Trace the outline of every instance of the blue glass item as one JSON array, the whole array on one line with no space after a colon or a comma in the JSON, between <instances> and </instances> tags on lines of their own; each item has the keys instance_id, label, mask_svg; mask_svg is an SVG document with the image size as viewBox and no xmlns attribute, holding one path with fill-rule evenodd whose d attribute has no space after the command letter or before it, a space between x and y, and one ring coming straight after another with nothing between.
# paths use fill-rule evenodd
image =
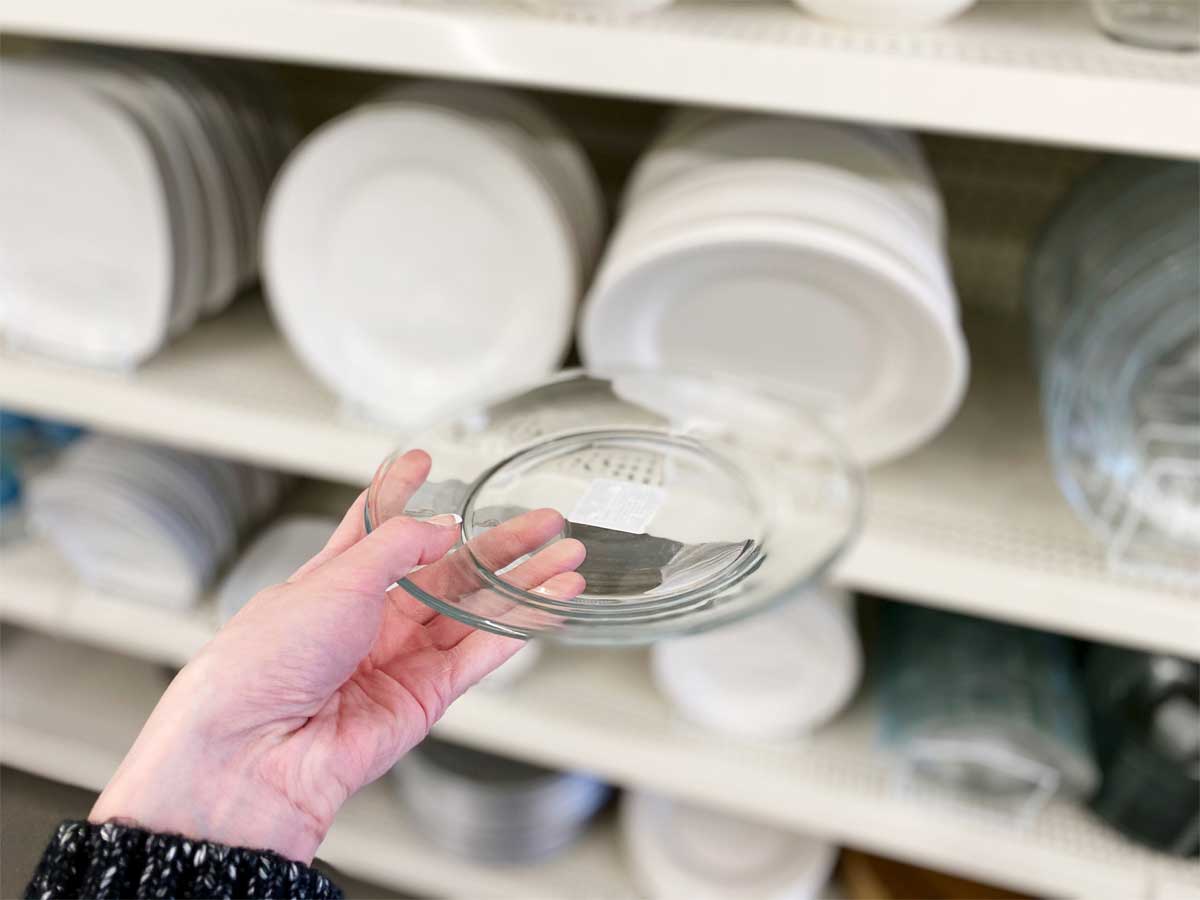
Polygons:
<instances>
[{"instance_id":1,"label":"blue glass item","mask_svg":"<svg viewBox=\"0 0 1200 900\"><path fill-rule=\"evenodd\" d=\"M1072 641L1062 636L905 604L887 603L882 609L879 638L881 725L884 742L899 753L905 767L914 776L973 795L1005 801L1009 808L1032 812L1057 792L1084 797L1093 791L1099 776L1091 755L1083 693L1076 677Z\"/></svg>"}]
</instances>

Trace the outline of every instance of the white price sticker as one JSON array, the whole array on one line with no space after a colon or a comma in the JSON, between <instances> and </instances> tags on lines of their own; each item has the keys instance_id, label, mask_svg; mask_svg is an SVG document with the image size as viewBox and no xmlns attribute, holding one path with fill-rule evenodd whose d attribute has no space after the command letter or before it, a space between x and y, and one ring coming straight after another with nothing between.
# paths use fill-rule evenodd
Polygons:
<instances>
[{"instance_id":1,"label":"white price sticker","mask_svg":"<svg viewBox=\"0 0 1200 900\"><path fill-rule=\"evenodd\" d=\"M577 502L568 517L571 522L637 534L645 533L647 527L665 500L666 492L663 488L627 481L601 478L592 481L583 495Z\"/></svg>"}]
</instances>

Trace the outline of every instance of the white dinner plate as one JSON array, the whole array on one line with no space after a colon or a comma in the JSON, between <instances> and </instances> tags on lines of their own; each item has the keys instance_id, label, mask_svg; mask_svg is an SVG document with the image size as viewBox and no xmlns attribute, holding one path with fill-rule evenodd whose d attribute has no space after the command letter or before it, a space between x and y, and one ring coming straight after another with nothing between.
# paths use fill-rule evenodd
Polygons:
<instances>
[{"instance_id":1,"label":"white dinner plate","mask_svg":"<svg viewBox=\"0 0 1200 900\"><path fill-rule=\"evenodd\" d=\"M696 116L687 127L668 132L667 138L652 145L637 164L626 189L623 202L627 208L682 173L711 164L739 160L805 160L847 170L888 187L924 222L930 234L940 241L944 232L944 212L939 191L929 180L928 168L919 165L895 140L883 138L877 130L797 118L741 114Z\"/></svg>"},{"instance_id":2,"label":"white dinner plate","mask_svg":"<svg viewBox=\"0 0 1200 900\"><path fill-rule=\"evenodd\" d=\"M339 523L333 518L315 516L288 516L276 520L268 525L239 557L222 582L216 601L219 620L224 624L256 594L266 588L285 581L323 548Z\"/></svg>"},{"instance_id":3,"label":"white dinner plate","mask_svg":"<svg viewBox=\"0 0 1200 900\"><path fill-rule=\"evenodd\" d=\"M862 675L862 653L849 595L827 588L780 605L778 609L711 632L659 642L652 647L652 669L657 687L687 719L714 730L754 739L792 739L823 726L850 701Z\"/></svg>"},{"instance_id":4,"label":"white dinner plate","mask_svg":"<svg viewBox=\"0 0 1200 900\"><path fill-rule=\"evenodd\" d=\"M750 821L652 794L630 791L622 797L620 818L623 842L641 895L652 900L726 900L737 897L746 900L810 900L818 896L830 878L838 854L834 845L798 833Z\"/></svg>"},{"instance_id":5,"label":"white dinner plate","mask_svg":"<svg viewBox=\"0 0 1200 900\"><path fill-rule=\"evenodd\" d=\"M607 258L584 307L579 334L581 356L590 367L603 371L630 368L731 372L775 386L824 414L861 463L876 463L901 455L936 434L958 407L967 381L967 357L963 336L925 298L929 288L906 268L868 243L821 226L764 216L699 223Z\"/></svg>"},{"instance_id":6,"label":"white dinner plate","mask_svg":"<svg viewBox=\"0 0 1200 900\"><path fill-rule=\"evenodd\" d=\"M543 179L518 152L490 131L452 112L399 103L380 103L347 113L317 131L290 158L271 192L264 229L263 274L272 311L297 352L313 371L353 405L384 421L414 424L454 400L534 380L558 367L568 346L575 309L578 266L571 227Z\"/></svg>"},{"instance_id":7,"label":"white dinner plate","mask_svg":"<svg viewBox=\"0 0 1200 900\"><path fill-rule=\"evenodd\" d=\"M50 77L44 68L15 60L5 61L2 83L5 139L0 144L0 318L10 343L68 358L111 366L129 366L154 353L164 337L171 312L174 285L175 225L154 144L133 115L86 86L66 77Z\"/></svg>"}]
</instances>

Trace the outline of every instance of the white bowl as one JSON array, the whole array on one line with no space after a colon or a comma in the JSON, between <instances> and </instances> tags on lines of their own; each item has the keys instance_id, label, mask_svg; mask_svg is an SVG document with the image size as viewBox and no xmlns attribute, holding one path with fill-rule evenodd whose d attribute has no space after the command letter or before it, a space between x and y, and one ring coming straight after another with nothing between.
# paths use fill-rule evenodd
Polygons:
<instances>
[{"instance_id":1,"label":"white bowl","mask_svg":"<svg viewBox=\"0 0 1200 900\"><path fill-rule=\"evenodd\" d=\"M974 4L975 0L794 0L798 6L817 16L836 22L857 26L903 28L935 25L959 15Z\"/></svg>"}]
</instances>

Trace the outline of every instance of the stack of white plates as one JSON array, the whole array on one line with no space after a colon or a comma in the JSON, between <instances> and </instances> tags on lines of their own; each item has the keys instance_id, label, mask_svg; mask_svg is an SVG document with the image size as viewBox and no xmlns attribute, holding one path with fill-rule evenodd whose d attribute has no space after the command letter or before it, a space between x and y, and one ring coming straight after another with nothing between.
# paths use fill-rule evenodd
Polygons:
<instances>
[{"instance_id":1,"label":"stack of white plates","mask_svg":"<svg viewBox=\"0 0 1200 900\"><path fill-rule=\"evenodd\" d=\"M319 128L289 159L270 198L264 229L264 277L273 314L303 362L357 411L384 422L410 424L457 400L538 379L559 367L569 344L580 285L595 260L602 237L603 215L594 177L578 145L529 99L496 89L446 84L415 84L388 91Z\"/></svg>"},{"instance_id":2,"label":"stack of white plates","mask_svg":"<svg viewBox=\"0 0 1200 900\"><path fill-rule=\"evenodd\" d=\"M451 852L481 862L517 864L541 860L572 843L607 798L608 786L585 775L558 772L428 738L400 762L393 772L400 798L420 829L432 842Z\"/></svg>"},{"instance_id":3,"label":"stack of white plates","mask_svg":"<svg viewBox=\"0 0 1200 900\"><path fill-rule=\"evenodd\" d=\"M907 28L933 25L950 19L962 13L974 4L976 0L794 0L800 7L820 17L831 21L854 26L888 28Z\"/></svg>"},{"instance_id":4,"label":"stack of white plates","mask_svg":"<svg viewBox=\"0 0 1200 900\"><path fill-rule=\"evenodd\" d=\"M687 719L715 730L750 738L781 739L798 737L821 726L841 710L852 697L863 673L861 643L854 623L852 599L843 592L827 589L784 602L778 609L704 634L659 642L652 648L652 669L657 687Z\"/></svg>"},{"instance_id":5,"label":"stack of white plates","mask_svg":"<svg viewBox=\"0 0 1200 900\"><path fill-rule=\"evenodd\" d=\"M266 84L249 68L151 54L75 51L49 56L5 61L2 85L5 139L0 144L0 322L10 344L74 361L114 367L132 367L153 355L169 338L187 330L200 317L217 313L255 276L260 211L271 179L291 143L291 130Z\"/></svg>"},{"instance_id":6,"label":"stack of white plates","mask_svg":"<svg viewBox=\"0 0 1200 900\"><path fill-rule=\"evenodd\" d=\"M940 196L915 139L902 132L783 118L689 110L678 114L638 164L625 195L624 214L588 298L580 328L580 350L588 365L603 371L645 367L730 373L763 381L822 410L862 462L875 463L902 455L933 436L956 410L966 384L968 361L958 319L958 305L943 245L944 219Z\"/></svg>"},{"instance_id":7,"label":"stack of white plates","mask_svg":"<svg viewBox=\"0 0 1200 900\"><path fill-rule=\"evenodd\" d=\"M624 844L640 894L650 900L730 900L810 900L821 895L830 878L838 853L834 846L811 837L744 820L655 795L633 792L622 797L621 822Z\"/></svg>"},{"instance_id":8,"label":"stack of white plates","mask_svg":"<svg viewBox=\"0 0 1200 900\"><path fill-rule=\"evenodd\" d=\"M239 539L275 505L284 484L278 473L162 447L98 435L81 439L64 452L56 464L31 482L28 505L30 520L88 585L117 594L175 607L191 606L233 552Z\"/></svg>"},{"instance_id":9,"label":"stack of white plates","mask_svg":"<svg viewBox=\"0 0 1200 900\"><path fill-rule=\"evenodd\" d=\"M228 621L256 594L264 589L285 581L323 548L338 524L336 519L318 516L294 515L277 519L264 528L251 544L239 557L222 582L217 594L217 610L220 623Z\"/></svg>"}]
</instances>

